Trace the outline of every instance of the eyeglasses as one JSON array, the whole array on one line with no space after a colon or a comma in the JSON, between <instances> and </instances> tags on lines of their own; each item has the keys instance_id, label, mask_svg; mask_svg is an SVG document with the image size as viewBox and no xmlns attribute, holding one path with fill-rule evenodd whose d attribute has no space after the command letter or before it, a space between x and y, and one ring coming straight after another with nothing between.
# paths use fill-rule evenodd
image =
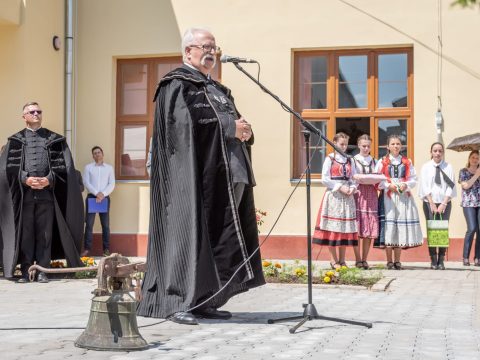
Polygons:
<instances>
[{"instance_id":1,"label":"eyeglasses","mask_svg":"<svg viewBox=\"0 0 480 360\"><path fill-rule=\"evenodd\" d=\"M43 114L42 113L42 110L31 110L33 111L28 111L23 114L26 114L35 115L35 113L39 115Z\"/></svg>"},{"instance_id":2,"label":"eyeglasses","mask_svg":"<svg viewBox=\"0 0 480 360\"><path fill-rule=\"evenodd\" d=\"M203 50L203 52L207 52L209 53L213 51L215 53L216 53L220 52L221 48L219 46L205 45L199 45L193 44L188 46L193 47L195 47Z\"/></svg>"}]
</instances>

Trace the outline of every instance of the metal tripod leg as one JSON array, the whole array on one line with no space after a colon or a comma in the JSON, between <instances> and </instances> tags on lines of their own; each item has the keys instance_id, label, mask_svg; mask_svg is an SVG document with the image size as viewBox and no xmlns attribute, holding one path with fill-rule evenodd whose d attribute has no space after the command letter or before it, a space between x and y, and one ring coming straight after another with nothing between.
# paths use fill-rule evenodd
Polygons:
<instances>
[{"instance_id":1,"label":"metal tripod leg","mask_svg":"<svg viewBox=\"0 0 480 360\"><path fill-rule=\"evenodd\" d=\"M354 320L342 319L338 318L319 315L316 309L314 304L306 304L305 309L303 315L299 316L295 316L277 319L269 319L266 323L270 324L287 321L297 320L301 319L302 320L288 331L292 334L299 328L308 321L315 320L322 320L333 321L341 323L349 324L353 325L364 326L368 328L372 328L372 323L355 321Z\"/></svg>"},{"instance_id":2,"label":"metal tripod leg","mask_svg":"<svg viewBox=\"0 0 480 360\"><path fill-rule=\"evenodd\" d=\"M372 328L372 323L362 322L352 320L342 319L332 317L328 317L319 315L320 316L315 317L315 319L322 320L333 321L348 324L355 325L364 326L368 328Z\"/></svg>"}]
</instances>

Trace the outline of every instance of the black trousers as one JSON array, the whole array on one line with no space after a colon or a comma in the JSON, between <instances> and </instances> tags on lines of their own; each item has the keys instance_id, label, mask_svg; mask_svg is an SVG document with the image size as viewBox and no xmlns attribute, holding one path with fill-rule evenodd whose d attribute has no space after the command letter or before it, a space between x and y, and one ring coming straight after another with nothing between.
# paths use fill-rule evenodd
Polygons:
<instances>
[{"instance_id":1,"label":"black trousers","mask_svg":"<svg viewBox=\"0 0 480 360\"><path fill-rule=\"evenodd\" d=\"M92 246L93 236L93 228L95 221L96 213L89 213L88 206L88 198L95 198L95 196L89 193L85 201L85 207L86 211L85 218L84 244L84 250L91 250ZM109 221L110 199L107 195L108 201L108 212L104 213L99 213L100 220L102 229L102 233L103 251L109 250L109 242L110 234Z\"/></svg>"},{"instance_id":2,"label":"black trousers","mask_svg":"<svg viewBox=\"0 0 480 360\"><path fill-rule=\"evenodd\" d=\"M439 256L444 256L447 248L443 247L428 247L430 256L434 256L437 254L437 250ZM431 211L428 202L423 201L423 209L425 216L426 220L432 220L434 219L434 215ZM443 214L441 214L443 220L449 220L451 211L451 202L448 202L448 203ZM441 204L437 202L436 206L438 207ZM439 217L437 214L436 218L439 219Z\"/></svg>"},{"instance_id":3,"label":"black trousers","mask_svg":"<svg viewBox=\"0 0 480 360\"><path fill-rule=\"evenodd\" d=\"M52 232L54 217L54 205L52 201L40 201L36 202L24 202L22 212L22 232L21 237L19 259L21 266L22 272L25 273L35 260L38 265L48 268L50 266L51 256Z\"/></svg>"}]
</instances>

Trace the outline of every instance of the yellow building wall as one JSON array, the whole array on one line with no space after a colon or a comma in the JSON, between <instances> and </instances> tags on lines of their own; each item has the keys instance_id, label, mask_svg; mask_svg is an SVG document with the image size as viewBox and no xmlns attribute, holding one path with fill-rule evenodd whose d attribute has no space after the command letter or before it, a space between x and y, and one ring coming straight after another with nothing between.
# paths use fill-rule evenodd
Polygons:
<instances>
[{"instance_id":1,"label":"yellow building wall","mask_svg":"<svg viewBox=\"0 0 480 360\"><path fill-rule=\"evenodd\" d=\"M21 0L0 0L0 25L19 25L21 20L22 9L23 5Z\"/></svg>"},{"instance_id":2,"label":"yellow building wall","mask_svg":"<svg viewBox=\"0 0 480 360\"><path fill-rule=\"evenodd\" d=\"M0 144L5 144L9 136L25 127L22 117L22 106L29 101L38 101L44 111L44 126L56 132L63 134L64 126L64 65L63 42L61 51L55 51L52 45L52 40L55 35L64 38L64 0L26 0L20 1L0 0Z\"/></svg>"},{"instance_id":3,"label":"yellow building wall","mask_svg":"<svg viewBox=\"0 0 480 360\"><path fill-rule=\"evenodd\" d=\"M173 4L180 30L199 23L198 13L209 12L207 25L214 33L218 44L226 54L257 59L262 65L261 77L262 83L287 102L292 100L292 49L305 49L412 45L414 49L414 157L417 170L429 159L429 147L436 139L434 116L437 109L437 41L438 21L436 0L415 1L351 0L346 1L290 0L235 1L211 0L193 3L187 0L174 0ZM261 232L268 231L293 187L289 184L290 170L291 117L231 64L225 64L222 69L222 81L231 88L241 113L252 123L255 132L254 167L257 183L255 198L257 206L269 212ZM478 131L478 116L474 107L480 92L480 38L472 35L480 31L479 11L450 7L451 1L443 0L443 66L442 93L445 124L444 140L447 145L454 137ZM306 234L305 191L301 187L293 197L274 233L279 234ZM458 199L453 202L451 237L463 237L466 227ZM312 188L312 221L314 224L324 188L314 184ZM467 154L447 151L447 161L451 162L457 173L464 165ZM257 66L245 64L245 68L255 75ZM415 189L414 193L423 219L423 213Z\"/></svg>"},{"instance_id":4,"label":"yellow building wall","mask_svg":"<svg viewBox=\"0 0 480 360\"><path fill-rule=\"evenodd\" d=\"M76 46L77 76L77 106L76 152L77 164L82 171L87 163L92 161L90 149L96 144L103 148L106 162L114 165L115 157L116 60L120 58L151 56L179 55L181 38L170 1L146 0L137 1L121 0L80 0L78 6ZM110 225L112 233L148 233L149 195L149 182L117 182L116 187L111 196L112 202ZM99 231L100 227L98 220L94 231Z\"/></svg>"},{"instance_id":5,"label":"yellow building wall","mask_svg":"<svg viewBox=\"0 0 480 360\"><path fill-rule=\"evenodd\" d=\"M253 58L262 63L261 82L288 103L292 101L292 50L297 49L397 46L412 46L414 50L414 158L417 171L429 158L429 147L436 139L434 116L437 109L437 0L416 1L352 0L345 1L291 0L234 1L212 0L193 2L188 0L154 1L82 0L78 6L77 68L78 72L77 129L77 161L82 167L91 160L89 150L95 144L103 145L107 162L114 163L115 105L115 59L123 57L179 54L181 35L189 26L205 26L211 29L225 54ZM290 182L291 154L291 118L278 104L230 64L222 66L222 82L232 89L239 109L252 124L256 140L253 164L258 185L255 189L256 205L269 213L261 230L266 233L294 186ZM478 131L475 107L480 89L480 37L470 35L480 32L478 11L450 7L450 0L443 0L443 112L445 120L444 141L448 144L454 137ZM113 195L111 224L112 232L125 233L148 232L148 184L118 183ZM284 235L305 234L305 191L302 185L293 197L274 233ZM451 236L462 237L466 228L458 198L454 203ZM315 183L312 189L312 219L313 223L325 188ZM464 164L467 154L447 152L447 161L451 162L457 172ZM245 65L246 69L255 74L257 69L255 65Z\"/></svg>"}]
</instances>

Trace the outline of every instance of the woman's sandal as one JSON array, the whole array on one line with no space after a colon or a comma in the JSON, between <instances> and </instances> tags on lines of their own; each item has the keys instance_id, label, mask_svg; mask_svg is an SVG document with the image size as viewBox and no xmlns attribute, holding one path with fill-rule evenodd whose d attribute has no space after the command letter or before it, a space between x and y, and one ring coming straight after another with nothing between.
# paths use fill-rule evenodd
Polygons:
<instances>
[{"instance_id":1,"label":"woman's sandal","mask_svg":"<svg viewBox=\"0 0 480 360\"><path fill-rule=\"evenodd\" d=\"M401 262L394 262L394 268L397 270L401 270L403 269L402 266Z\"/></svg>"},{"instance_id":2,"label":"woman's sandal","mask_svg":"<svg viewBox=\"0 0 480 360\"><path fill-rule=\"evenodd\" d=\"M363 268L366 270L370 269L369 268L369 263L368 265L367 261L363 261Z\"/></svg>"},{"instance_id":3,"label":"woman's sandal","mask_svg":"<svg viewBox=\"0 0 480 360\"><path fill-rule=\"evenodd\" d=\"M388 270L394 269L394 263L392 262L387 262L387 263L386 265Z\"/></svg>"},{"instance_id":4,"label":"woman's sandal","mask_svg":"<svg viewBox=\"0 0 480 360\"><path fill-rule=\"evenodd\" d=\"M342 262L338 264L342 267L344 266L348 268L347 264L345 263L347 262Z\"/></svg>"},{"instance_id":5,"label":"woman's sandal","mask_svg":"<svg viewBox=\"0 0 480 360\"><path fill-rule=\"evenodd\" d=\"M337 262L335 263L330 263L331 268L334 270L338 270L341 266L341 264Z\"/></svg>"},{"instance_id":6,"label":"woman's sandal","mask_svg":"<svg viewBox=\"0 0 480 360\"><path fill-rule=\"evenodd\" d=\"M364 264L363 261L358 261L355 263L355 267L358 268L364 268Z\"/></svg>"}]
</instances>

